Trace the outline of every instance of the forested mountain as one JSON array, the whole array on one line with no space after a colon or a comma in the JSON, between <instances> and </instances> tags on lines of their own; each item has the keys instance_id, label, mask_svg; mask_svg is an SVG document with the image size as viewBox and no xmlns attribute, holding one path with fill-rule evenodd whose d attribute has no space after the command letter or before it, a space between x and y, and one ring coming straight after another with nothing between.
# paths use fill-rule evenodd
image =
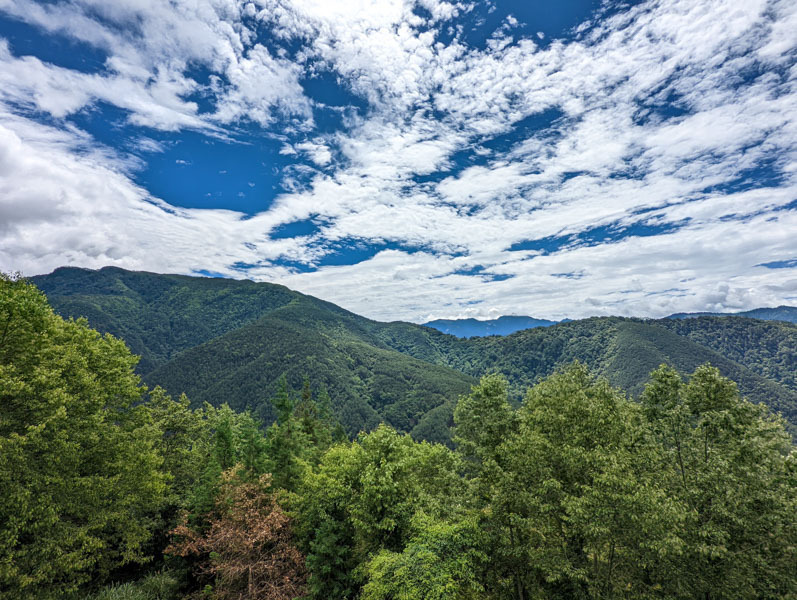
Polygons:
<instances>
[{"instance_id":1,"label":"forested mountain","mask_svg":"<svg viewBox=\"0 0 797 600\"><path fill-rule=\"evenodd\" d=\"M547 327L560 322L568 322L572 319L565 319L561 321L554 321L524 316L502 316L495 319L479 320L473 318L461 319L437 319L422 324L453 336L466 338L475 337L483 337L493 335L508 335L522 330L540 327ZM709 312L687 313L677 313L669 316L668 319L683 320L711 316L720 317L731 316L744 317L752 319L797 323L797 307L787 306L781 306L773 308L761 308L735 313L713 313Z\"/></svg>"},{"instance_id":2,"label":"forested mountain","mask_svg":"<svg viewBox=\"0 0 797 600\"><path fill-rule=\"evenodd\" d=\"M521 330L539 327L549 327L557 322L525 316L502 316L495 319L485 320L479 320L471 318L465 319L439 319L427 322L423 325L454 336L467 338L474 337L481 337L493 335L507 335Z\"/></svg>"},{"instance_id":3,"label":"forested mountain","mask_svg":"<svg viewBox=\"0 0 797 600\"><path fill-rule=\"evenodd\" d=\"M664 320L657 322L661 326L714 350L734 361L765 377L776 381L792 390L797 391L797 323L772 320L760 320L749 318L706 317L692 319Z\"/></svg>"},{"instance_id":4,"label":"forested mountain","mask_svg":"<svg viewBox=\"0 0 797 600\"><path fill-rule=\"evenodd\" d=\"M797 422L797 393L794 386L794 349L797 345L797 327L734 317L680 320L645 320L613 317L593 318L520 331L509 336L460 339L423 326L400 322L382 323L363 318L332 304L274 284L145 273L106 268L95 271L67 267L31 280L46 293L56 311L65 316L86 316L91 326L123 338L142 359L137 369L148 383L161 385L172 394L186 393L195 405L227 403L238 409L249 408L268 422L275 416L271 402L279 377L285 373L290 385L297 388L308 375L314 389L327 388L335 409L350 435L383 421L421 438L447 442L455 401L480 375L499 371L509 379L511 400L518 402L526 388L563 365L578 360L619 387L639 395L651 371L664 362L685 373L708 361L738 384L743 395L781 411L793 425Z\"/></svg>"},{"instance_id":5,"label":"forested mountain","mask_svg":"<svg viewBox=\"0 0 797 600\"><path fill-rule=\"evenodd\" d=\"M407 432L419 427L417 433L429 438L438 424L421 421L430 410L465 393L476 379L446 367L431 364L391 349L371 334L380 325L318 299L273 284L135 272L110 267L94 271L72 268L59 269L50 275L32 278L62 317L86 317L91 326L124 339L133 352L142 356L138 369L145 381L176 394L186 392L196 406L206 401L215 406L225 403L238 410L251 409L267 423L276 415L269 399L276 395L278 378L284 374L292 387L300 387L305 376L311 377L314 388L326 387L349 434L372 428L383 420Z\"/></svg>"},{"instance_id":6,"label":"forested mountain","mask_svg":"<svg viewBox=\"0 0 797 600\"><path fill-rule=\"evenodd\" d=\"M164 364L181 351L198 345L255 320L263 315L292 301L299 295L280 285L260 285L253 282L211 278L199 278L176 275L158 275L109 267L95 271L75 268L61 268L46 276L32 277L31 281L44 291L60 315L67 317L86 317L94 328L122 338L134 353L140 356L139 372L147 373Z\"/></svg>"},{"instance_id":7,"label":"forested mountain","mask_svg":"<svg viewBox=\"0 0 797 600\"><path fill-rule=\"evenodd\" d=\"M745 317L753 319L779 321L797 323L797 307L782 305L774 308L760 308L734 313L715 313L709 312L687 313L677 313L669 316L668 319L689 319L708 316L728 316Z\"/></svg>"},{"instance_id":8,"label":"forested mountain","mask_svg":"<svg viewBox=\"0 0 797 600\"><path fill-rule=\"evenodd\" d=\"M0 275L0 600L396 600L444 600L794 598L797 549L795 453L782 419L740 397L736 385L711 366L700 366L686 378L667 365L654 370L636 402L579 363L565 366L526 389L521 402L510 402L508 381L500 374L484 375L455 405L452 447L415 440L384 424L348 440L331 410L329 394L311 389L309 378L296 391L281 376L272 401L277 419L266 430L250 413L206 405L192 410L188 398L172 398L160 388L146 389L133 369L137 361L122 341L56 315L41 292L21 278ZM626 344L644 356L665 351L679 336L657 325L627 320L596 320L573 324L559 339L576 336L599 358L601 343ZM397 324L356 332L324 311L314 318L338 327L346 344L357 335L398 339L398 332L424 332ZM272 335L267 315L241 328ZM550 342L551 357L574 354L577 347ZM615 351L607 369L629 357ZM518 335L509 337L522 348L532 337ZM218 343L216 338L187 352ZM299 313L311 320L313 307Z\"/></svg>"},{"instance_id":9,"label":"forested mountain","mask_svg":"<svg viewBox=\"0 0 797 600\"><path fill-rule=\"evenodd\" d=\"M660 364L666 363L683 372L690 372L700 365L708 362L720 369L723 375L737 382L742 393L753 401L762 402L781 412L792 423L797 423L797 393L787 385L794 377L793 368L770 369L768 377L762 375L769 352L761 350L762 359L756 363L753 353L742 363L734 361L719 345L716 349L669 330L671 323L665 320L647 320L612 317L600 317L564 323L548 328L525 330L506 337L475 338L467 341L448 338L449 344L438 357L438 361L462 372L476 376L493 371L503 373L510 382L511 397L519 399L525 389L539 379L552 373L556 368L576 360L583 362L594 372L604 376L614 385L623 388L635 396L641 392L647 380L647 375ZM783 348L794 348L797 341L797 328L787 326L771 331L770 343ZM758 321L735 319L730 326L747 327L746 334L751 338L765 335L767 324ZM792 352L783 362L794 365L795 356ZM417 347L409 345L404 351L415 354Z\"/></svg>"}]
</instances>

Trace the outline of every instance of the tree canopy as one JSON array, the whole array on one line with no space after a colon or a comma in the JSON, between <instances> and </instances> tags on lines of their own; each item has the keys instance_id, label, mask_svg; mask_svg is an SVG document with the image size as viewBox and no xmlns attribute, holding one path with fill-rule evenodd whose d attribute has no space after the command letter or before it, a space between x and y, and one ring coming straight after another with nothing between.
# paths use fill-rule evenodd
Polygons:
<instances>
[{"instance_id":1,"label":"tree canopy","mask_svg":"<svg viewBox=\"0 0 797 600\"><path fill-rule=\"evenodd\" d=\"M0 588L7 598L61 598L94 576L126 563L145 560L144 548L153 529L168 484L157 448L158 431L141 405L143 391L133 370L136 361L122 341L90 329L84 320L65 321L53 313L42 293L25 281L5 276L0 281L0 488Z\"/></svg>"},{"instance_id":2,"label":"tree canopy","mask_svg":"<svg viewBox=\"0 0 797 600\"><path fill-rule=\"evenodd\" d=\"M420 441L384 423L349 440L334 413L335 397L309 373L295 386L283 375L268 402L275 420L269 424L225 404L192 406L190 399L143 386L134 370L136 360L120 340L54 314L43 295L22 279L4 276L0 287L0 598L55 598L105 600L298 598L368 600L422 599L443 600L794 598L797 594L797 455L782 418L742 397L736 385L709 365L698 366L688 378L664 364L652 372L638 402L576 361L529 386L521 402L512 397L513 383L500 373L486 375L455 403L440 405L454 421L449 445ZM449 427L443 417L428 427Z\"/></svg>"}]
</instances>

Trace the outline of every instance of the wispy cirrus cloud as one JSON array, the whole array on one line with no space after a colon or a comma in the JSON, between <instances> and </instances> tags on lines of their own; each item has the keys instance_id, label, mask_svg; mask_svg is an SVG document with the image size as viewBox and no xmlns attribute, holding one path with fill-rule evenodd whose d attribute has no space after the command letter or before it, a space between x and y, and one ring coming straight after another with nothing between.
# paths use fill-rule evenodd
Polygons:
<instances>
[{"instance_id":1,"label":"wispy cirrus cloud","mask_svg":"<svg viewBox=\"0 0 797 600\"><path fill-rule=\"evenodd\" d=\"M0 3L0 10L49 34L76 40L103 52L103 69L83 71L0 48L0 97L6 108L0 120L0 169L4 182L1 266L40 273L65 263L91 266L109 264L162 271L206 271L278 281L373 317L407 319L521 313L550 317L619 314L659 315L682 310L718 310L790 302L797 296L797 271L793 265L797 191L796 5L785 1L724 2L688 0L642 3L629 8L607 4L582 26L552 41L520 29L516 18L508 16L484 44L469 43L465 23L481 6L477 3L380 1L334 4L312 0L190 3L96 3L79 0L43 5L31 2ZM130 124L145 131L196 131L235 138L240 131L274 140L275 152L293 159L267 209L248 215L218 208L175 208L134 182L138 161L71 124L70 117L101 102L123 109ZM345 101L336 107L307 83L322 80ZM312 221L317 224L290 237L275 234L284 225ZM774 270L761 266L774 261L788 266Z\"/></svg>"}]
</instances>

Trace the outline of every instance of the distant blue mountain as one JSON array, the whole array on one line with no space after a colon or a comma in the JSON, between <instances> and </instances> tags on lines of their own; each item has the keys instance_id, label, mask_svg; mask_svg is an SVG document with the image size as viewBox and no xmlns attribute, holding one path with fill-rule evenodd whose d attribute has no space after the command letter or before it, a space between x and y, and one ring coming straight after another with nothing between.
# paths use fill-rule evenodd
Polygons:
<instances>
[{"instance_id":1,"label":"distant blue mountain","mask_svg":"<svg viewBox=\"0 0 797 600\"><path fill-rule=\"evenodd\" d=\"M507 335L521 330L539 327L547 327L553 325L557 322L524 316L502 316L494 320L460 319L441 319L428 322L423 325L460 338L481 337L492 335Z\"/></svg>"},{"instance_id":2,"label":"distant blue mountain","mask_svg":"<svg viewBox=\"0 0 797 600\"><path fill-rule=\"evenodd\" d=\"M682 319L695 318L703 316L738 316L762 320L781 321L797 323L797 307L783 305L773 308L759 308L741 312L733 313L716 313L708 312L686 313L677 313L666 318L673 319Z\"/></svg>"},{"instance_id":3,"label":"distant blue mountain","mask_svg":"<svg viewBox=\"0 0 797 600\"><path fill-rule=\"evenodd\" d=\"M508 335L517 331L539 327L548 327L559 322L565 323L572 320L553 321L525 316L502 316L496 319L489 320L465 319L440 319L427 322L423 325L460 338L481 337L493 335ZM759 308L741 312L731 313L706 312L684 313L673 314L665 318L672 319L689 319L704 316L737 316L763 320L797 323L797 307L783 305L773 308Z\"/></svg>"}]
</instances>

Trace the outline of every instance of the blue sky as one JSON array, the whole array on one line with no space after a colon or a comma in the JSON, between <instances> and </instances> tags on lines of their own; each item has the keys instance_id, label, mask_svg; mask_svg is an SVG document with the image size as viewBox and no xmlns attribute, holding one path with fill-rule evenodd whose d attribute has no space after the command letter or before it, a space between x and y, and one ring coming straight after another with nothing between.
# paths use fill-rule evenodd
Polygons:
<instances>
[{"instance_id":1,"label":"blue sky","mask_svg":"<svg viewBox=\"0 0 797 600\"><path fill-rule=\"evenodd\" d=\"M204 274L278 282L374 318L411 320L527 314L545 319L610 314L653 316L696 310L735 310L797 302L797 5L788 0L619 2L572 0L555 2L327 0L174 0L58 1L0 0L0 269L37 274L65 265Z\"/></svg>"}]
</instances>

